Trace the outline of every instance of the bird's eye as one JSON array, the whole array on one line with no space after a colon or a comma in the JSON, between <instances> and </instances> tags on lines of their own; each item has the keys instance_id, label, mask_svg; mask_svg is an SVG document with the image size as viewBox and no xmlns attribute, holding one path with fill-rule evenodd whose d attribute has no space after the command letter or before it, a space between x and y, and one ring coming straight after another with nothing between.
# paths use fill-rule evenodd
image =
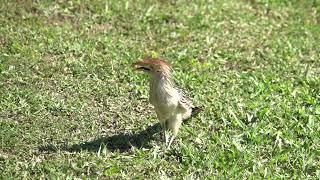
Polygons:
<instances>
[{"instance_id":1,"label":"bird's eye","mask_svg":"<svg viewBox=\"0 0 320 180\"><path fill-rule=\"evenodd\" d=\"M151 69L147 67L141 67L137 68L145 71L150 71Z\"/></svg>"}]
</instances>

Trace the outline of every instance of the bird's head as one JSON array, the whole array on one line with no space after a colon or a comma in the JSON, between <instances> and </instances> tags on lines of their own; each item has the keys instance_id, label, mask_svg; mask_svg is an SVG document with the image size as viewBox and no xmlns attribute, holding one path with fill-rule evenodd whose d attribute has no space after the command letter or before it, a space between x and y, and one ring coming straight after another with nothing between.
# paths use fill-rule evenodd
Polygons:
<instances>
[{"instance_id":1,"label":"bird's head","mask_svg":"<svg viewBox=\"0 0 320 180\"><path fill-rule=\"evenodd\" d=\"M137 62L132 65L134 69L146 72L153 74L159 73L170 74L171 70L171 67L169 63L168 63L164 60L157 58L147 58L145 59Z\"/></svg>"}]
</instances>

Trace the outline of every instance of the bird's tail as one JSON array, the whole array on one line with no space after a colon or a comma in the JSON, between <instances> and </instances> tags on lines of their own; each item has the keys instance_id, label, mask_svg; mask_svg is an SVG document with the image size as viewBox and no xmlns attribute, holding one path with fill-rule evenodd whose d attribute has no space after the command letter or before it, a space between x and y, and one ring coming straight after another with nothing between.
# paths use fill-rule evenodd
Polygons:
<instances>
[{"instance_id":1,"label":"bird's tail","mask_svg":"<svg viewBox=\"0 0 320 180\"><path fill-rule=\"evenodd\" d=\"M191 116L190 114L188 118L187 116L187 118L183 120L183 123L187 123L193 118L191 117L195 117L198 113L202 111L202 108L200 107L193 107L191 112Z\"/></svg>"},{"instance_id":2,"label":"bird's tail","mask_svg":"<svg viewBox=\"0 0 320 180\"><path fill-rule=\"evenodd\" d=\"M203 110L202 109L201 107L200 107L194 107L192 108L191 117L197 116L196 115Z\"/></svg>"}]
</instances>

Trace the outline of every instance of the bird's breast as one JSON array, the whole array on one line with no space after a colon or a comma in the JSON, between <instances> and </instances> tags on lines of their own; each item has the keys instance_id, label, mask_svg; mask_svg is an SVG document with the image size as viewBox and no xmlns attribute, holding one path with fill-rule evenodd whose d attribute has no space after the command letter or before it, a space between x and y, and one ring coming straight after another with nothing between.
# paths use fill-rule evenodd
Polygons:
<instances>
[{"instance_id":1,"label":"bird's breast","mask_svg":"<svg viewBox=\"0 0 320 180\"><path fill-rule=\"evenodd\" d=\"M180 97L177 91L173 88L169 87L170 86L163 84L165 85L155 85L150 87L150 100L151 104L153 104L158 111L165 112L175 111L176 107L177 108L179 100L179 96Z\"/></svg>"}]
</instances>

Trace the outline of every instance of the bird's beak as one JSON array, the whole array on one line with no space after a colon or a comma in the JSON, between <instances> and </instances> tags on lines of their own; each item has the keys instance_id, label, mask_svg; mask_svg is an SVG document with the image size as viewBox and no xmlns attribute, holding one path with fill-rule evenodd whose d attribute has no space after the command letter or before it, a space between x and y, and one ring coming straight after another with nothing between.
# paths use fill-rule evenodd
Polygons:
<instances>
[{"instance_id":1,"label":"bird's beak","mask_svg":"<svg viewBox=\"0 0 320 180\"><path fill-rule=\"evenodd\" d=\"M132 64L132 68L136 69L134 70L147 71L151 71L151 69L145 65L140 62L137 62Z\"/></svg>"}]
</instances>

